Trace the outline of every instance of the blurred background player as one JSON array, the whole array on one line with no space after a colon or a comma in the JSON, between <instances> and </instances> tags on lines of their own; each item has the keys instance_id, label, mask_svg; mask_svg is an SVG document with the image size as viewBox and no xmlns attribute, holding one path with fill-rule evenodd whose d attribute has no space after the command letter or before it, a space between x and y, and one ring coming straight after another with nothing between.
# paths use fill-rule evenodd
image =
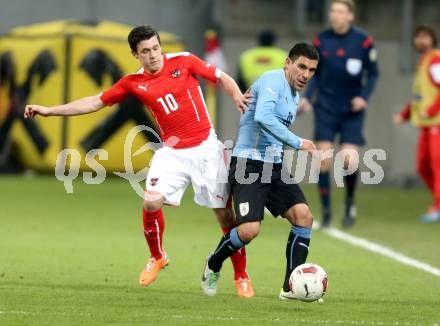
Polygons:
<instances>
[{"instance_id":1,"label":"blurred background player","mask_svg":"<svg viewBox=\"0 0 440 326\"><path fill-rule=\"evenodd\" d=\"M299 106L299 111L309 111L313 108L315 119L315 139L319 150L326 151L333 149L336 135L339 133L341 148L344 152L345 166L357 166L356 155L349 155L353 151L359 152L360 146L364 145L363 130L366 109L378 77L377 54L372 38L362 31L352 26L354 19L355 4L353 0L333 0L330 7L329 18L331 27L317 35L314 40L314 44L318 51L321 58L316 77L312 79ZM331 158L322 161L319 179L319 190L322 208L322 227L328 227L331 223L332 217L330 197L331 182L330 178ZM356 171L344 177L346 192L343 222L343 227L349 227L353 225L356 212L354 201L358 172Z\"/></svg>"},{"instance_id":2,"label":"blurred background player","mask_svg":"<svg viewBox=\"0 0 440 326\"><path fill-rule=\"evenodd\" d=\"M240 54L237 81L237 83L242 91L243 92L249 88L257 78L258 78L266 71L277 69L281 69L288 54L286 51L275 46L277 36L272 30L264 30L259 33L258 38L258 46L249 49Z\"/></svg>"},{"instance_id":3,"label":"blurred background player","mask_svg":"<svg viewBox=\"0 0 440 326\"><path fill-rule=\"evenodd\" d=\"M316 148L312 141L298 137L288 129L295 119L299 93L313 76L318 65L319 55L314 47L301 42L292 47L285 61L284 69L273 70L263 74L251 87L252 101L249 105L249 110L241 116L237 142L232 155L229 173L229 179L238 225L224 235L214 252L207 258L201 283L204 293L211 296L216 294L218 281L223 262L251 241L258 235L266 206L275 218L280 215L292 224L286 247L286 272L279 298L283 300L294 299L289 287L289 278L294 268L306 261L309 247L313 220L306 198L296 182L286 183L284 177L291 175L282 164L283 148L284 144L298 150L304 150L312 154ZM248 179L255 178L252 182Z\"/></svg>"},{"instance_id":4,"label":"blurred background player","mask_svg":"<svg viewBox=\"0 0 440 326\"><path fill-rule=\"evenodd\" d=\"M414 31L413 43L415 50L419 53L420 57L416 70L413 86L412 99L399 114L394 115L394 121L397 126L410 120L413 125L420 128L420 133L417 151L417 169L419 175L429 188L433 195L433 206L420 218L424 222L440 222L440 50L436 49L437 43L437 37L433 29L427 26L420 26Z\"/></svg>"},{"instance_id":5,"label":"blurred background player","mask_svg":"<svg viewBox=\"0 0 440 326\"><path fill-rule=\"evenodd\" d=\"M226 179L227 168L223 156L224 146L218 139L211 123L196 76L218 83L229 94L240 113L245 111L248 100L241 92L234 80L225 73L188 52L162 55L159 33L152 26L143 25L134 28L128 35L128 41L133 55L143 67L137 72L126 76L121 79L108 90L98 95L83 98L67 104L51 107L36 105L26 105L24 118L32 118L36 115L49 116L67 116L91 113L119 102L131 95L138 97L151 111L160 129L164 147L156 151L153 157L147 178L143 210L144 234L150 250L151 256L139 279L141 285L148 286L156 280L159 271L168 264L169 260L162 246L164 223L162 208L163 204L178 206L188 183L192 182L195 194L194 200L197 204L213 208L216 216L224 232L229 231L234 224L234 216L231 208L226 208L229 195L226 183L221 181L219 176L224 174ZM232 258L235 274L235 285L239 296L250 297L254 295L246 270L246 256L244 250Z\"/></svg>"}]
</instances>

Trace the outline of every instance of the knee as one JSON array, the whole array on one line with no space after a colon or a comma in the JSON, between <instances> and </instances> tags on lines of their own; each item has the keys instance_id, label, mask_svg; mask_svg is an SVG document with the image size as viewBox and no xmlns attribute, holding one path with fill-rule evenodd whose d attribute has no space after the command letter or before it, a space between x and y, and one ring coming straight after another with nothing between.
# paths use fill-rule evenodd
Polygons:
<instances>
[{"instance_id":1,"label":"knee","mask_svg":"<svg viewBox=\"0 0 440 326\"><path fill-rule=\"evenodd\" d=\"M151 212L159 210L163 205L164 200L163 196L159 193L158 192L154 192L146 191L145 193L145 197L144 201L143 206L146 211Z\"/></svg>"},{"instance_id":2,"label":"knee","mask_svg":"<svg viewBox=\"0 0 440 326\"><path fill-rule=\"evenodd\" d=\"M357 169L359 165L359 154L356 148L344 148L342 151L343 159L343 163L344 169L349 170L353 170L353 171Z\"/></svg>"},{"instance_id":3,"label":"knee","mask_svg":"<svg viewBox=\"0 0 440 326\"><path fill-rule=\"evenodd\" d=\"M356 156L347 155L344 160L344 169L349 170L355 170L358 168L359 162L358 158L354 157Z\"/></svg>"},{"instance_id":4,"label":"knee","mask_svg":"<svg viewBox=\"0 0 440 326\"><path fill-rule=\"evenodd\" d=\"M235 222L235 218L231 208L216 208L218 209L213 209L215 215L217 219L217 220L222 228L229 228L233 226Z\"/></svg>"},{"instance_id":5,"label":"knee","mask_svg":"<svg viewBox=\"0 0 440 326\"><path fill-rule=\"evenodd\" d=\"M144 201L144 205L143 206L145 210L149 212L153 212L158 210L162 207L162 203L161 203L157 201Z\"/></svg>"},{"instance_id":6,"label":"knee","mask_svg":"<svg viewBox=\"0 0 440 326\"><path fill-rule=\"evenodd\" d=\"M297 204L289 209L283 216L287 219L289 220L292 225L297 225L303 227L311 227L313 223L313 216L307 204Z\"/></svg>"},{"instance_id":7,"label":"knee","mask_svg":"<svg viewBox=\"0 0 440 326\"><path fill-rule=\"evenodd\" d=\"M253 239L258 235L260 226L260 222L253 222L249 223L245 223L238 226L238 234L240 238L240 240L246 244L253 240Z\"/></svg>"},{"instance_id":8,"label":"knee","mask_svg":"<svg viewBox=\"0 0 440 326\"><path fill-rule=\"evenodd\" d=\"M312 227L313 223L313 217L312 213L308 207L306 208L308 209L303 212L305 213L299 214L298 218L303 226Z\"/></svg>"},{"instance_id":9,"label":"knee","mask_svg":"<svg viewBox=\"0 0 440 326\"><path fill-rule=\"evenodd\" d=\"M313 216L308 206L306 206L306 208L302 210L300 210L296 216L296 224L299 226L307 227L311 227L313 224Z\"/></svg>"},{"instance_id":10,"label":"knee","mask_svg":"<svg viewBox=\"0 0 440 326\"><path fill-rule=\"evenodd\" d=\"M319 151L318 153L320 161L320 171L324 172L328 172L330 170L332 163L334 149L332 148L334 144L327 142L319 142L317 143Z\"/></svg>"},{"instance_id":11,"label":"knee","mask_svg":"<svg viewBox=\"0 0 440 326\"><path fill-rule=\"evenodd\" d=\"M324 172L328 172L330 170L332 161L330 161L332 160L328 158L321 160L320 171Z\"/></svg>"}]
</instances>

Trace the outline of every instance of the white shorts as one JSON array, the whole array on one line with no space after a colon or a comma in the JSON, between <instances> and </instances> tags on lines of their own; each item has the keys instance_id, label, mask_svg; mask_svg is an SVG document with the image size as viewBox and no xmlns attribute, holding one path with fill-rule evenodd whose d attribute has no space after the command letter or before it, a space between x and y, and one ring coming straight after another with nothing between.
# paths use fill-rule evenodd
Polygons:
<instances>
[{"instance_id":1,"label":"white shorts","mask_svg":"<svg viewBox=\"0 0 440 326\"><path fill-rule=\"evenodd\" d=\"M146 182L146 190L158 192L165 197L165 203L176 206L180 204L181 199L187 186L191 182L195 193L194 200L197 204L211 208L225 208L229 195L229 191L227 183L228 177L228 169L224 145L218 140L214 130L211 130L210 136L198 146L185 149L174 149L170 147L164 147L156 151L152 159Z\"/></svg>"}]
</instances>

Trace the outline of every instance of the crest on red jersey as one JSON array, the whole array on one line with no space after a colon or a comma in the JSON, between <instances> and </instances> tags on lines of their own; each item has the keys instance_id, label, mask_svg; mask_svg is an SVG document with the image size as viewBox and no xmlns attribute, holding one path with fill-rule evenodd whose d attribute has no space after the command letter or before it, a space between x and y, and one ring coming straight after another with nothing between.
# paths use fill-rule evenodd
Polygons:
<instances>
[{"instance_id":1,"label":"crest on red jersey","mask_svg":"<svg viewBox=\"0 0 440 326\"><path fill-rule=\"evenodd\" d=\"M181 71L178 69L174 69L176 70L173 70L171 74L173 78L177 78L181 76Z\"/></svg>"}]
</instances>

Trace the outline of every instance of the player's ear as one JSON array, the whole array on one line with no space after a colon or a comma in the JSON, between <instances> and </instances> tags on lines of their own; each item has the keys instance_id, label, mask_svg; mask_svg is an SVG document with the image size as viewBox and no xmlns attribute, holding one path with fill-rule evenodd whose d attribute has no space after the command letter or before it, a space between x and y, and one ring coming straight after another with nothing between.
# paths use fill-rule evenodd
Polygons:
<instances>
[{"instance_id":1,"label":"player's ear","mask_svg":"<svg viewBox=\"0 0 440 326\"><path fill-rule=\"evenodd\" d=\"M355 19L355 13L350 11L349 14L350 25L351 24L353 24Z\"/></svg>"},{"instance_id":2,"label":"player's ear","mask_svg":"<svg viewBox=\"0 0 440 326\"><path fill-rule=\"evenodd\" d=\"M138 59L138 54L136 52L132 50L131 52L133 56L137 59Z\"/></svg>"}]
</instances>

